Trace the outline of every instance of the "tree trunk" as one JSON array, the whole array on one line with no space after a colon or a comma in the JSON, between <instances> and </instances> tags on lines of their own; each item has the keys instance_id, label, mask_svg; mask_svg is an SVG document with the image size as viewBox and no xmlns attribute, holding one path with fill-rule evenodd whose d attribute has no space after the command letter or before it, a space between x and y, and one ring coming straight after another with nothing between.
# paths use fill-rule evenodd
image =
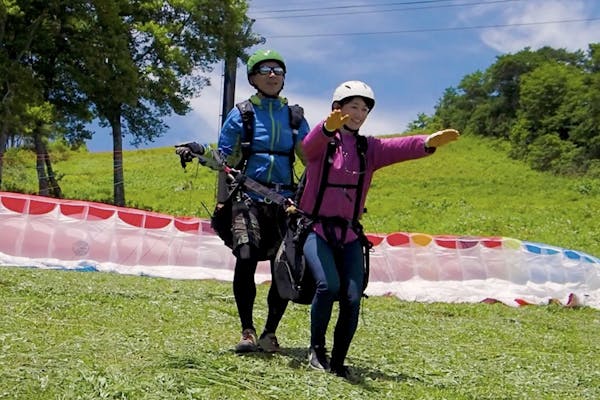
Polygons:
<instances>
[{"instance_id":1,"label":"tree trunk","mask_svg":"<svg viewBox=\"0 0 600 400\"><path fill-rule=\"evenodd\" d=\"M120 114L111 121L113 140L113 169L114 203L115 205L125 207L124 175L123 170L122 140L122 135Z\"/></svg>"},{"instance_id":2,"label":"tree trunk","mask_svg":"<svg viewBox=\"0 0 600 400\"><path fill-rule=\"evenodd\" d=\"M3 165L3 159L4 153L6 149L7 138L6 131L6 127L3 123L0 128L0 190L2 190Z\"/></svg>"},{"instance_id":3,"label":"tree trunk","mask_svg":"<svg viewBox=\"0 0 600 400\"><path fill-rule=\"evenodd\" d=\"M53 170L50 157L48 153L47 146L42 142L43 147L45 163L46 170L48 179L49 189L50 196L57 198L63 198L62 190L59 185Z\"/></svg>"},{"instance_id":4,"label":"tree trunk","mask_svg":"<svg viewBox=\"0 0 600 400\"><path fill-rule=\"evenodd\" d=\"M34 132L33 135L36 154L36 168L38 179L39 189L38 194L42 196L49 196L48 179L46 174L45 163L45 159L47 155L45 151L41 136L39 132Z\"/></svg>"}]
</instances>

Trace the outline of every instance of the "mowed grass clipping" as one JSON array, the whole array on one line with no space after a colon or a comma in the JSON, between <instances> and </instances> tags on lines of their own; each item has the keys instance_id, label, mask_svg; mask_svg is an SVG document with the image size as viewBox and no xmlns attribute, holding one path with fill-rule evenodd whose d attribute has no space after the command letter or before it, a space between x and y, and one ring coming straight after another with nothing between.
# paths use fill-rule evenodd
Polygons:
<instances>
[{"instance_id":1,"label":"mowed grass clipping","mask_svg":"<svg viewBox=\"0 0 600 400\"><path fill-rule=\"evenodd\" d=\"M359 327L347 361L358 378L350 382L329 374L308 369L306 360L309 341L309 306L290 304L277 334L284 350L278 355L261 354L237 355L232 350L239 337L239 322L229 282L178 280L113 274L1 267L0 274L0 398L13 399L424 399L597 399L600 395L600 372L598 368L600 313L590 308L571 309L556 305L513 308L498 304L425 304L400 301L394 297L373 297L364 300ZM257 327L264 325L268 284L259 285L255 313Z\"/></svg>"}]
</instances>

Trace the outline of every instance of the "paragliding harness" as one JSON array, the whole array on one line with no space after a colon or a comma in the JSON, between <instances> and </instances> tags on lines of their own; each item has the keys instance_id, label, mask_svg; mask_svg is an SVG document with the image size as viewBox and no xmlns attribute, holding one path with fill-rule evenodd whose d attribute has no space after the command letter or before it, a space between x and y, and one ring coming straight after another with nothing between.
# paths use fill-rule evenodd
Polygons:
<instances>
[{"instance_id":1,"label":"paragliding harness","mask_svg":"<svg viewBox=\"0 0 600 400\"><path fill-rule=\"evenodd\" d=\"M198 159L200 164L211 168L211 169L224 172L227 176L228 180L235 191L243 189L247 191L252 192L267 199L273 203L286 208L293 205L293 200L285 197L277 192L267 187L263 184L247 176L237 169L229 167L220 153L214 149L210 149L212 159L201 154L190 152L191 156ZM186 163L190 161L182 158L181 162L184 169Z\"/></svg>"},{"instance_id":2,"label":"paragliding harness","mask_svg":"<svg viewBox=\"0 0 600 400\"><path fill-rule=\"evenodd\" d=\"M249 157L254 153L251 148L254 135L254 109L250 100L246 100L236 105L242 118L242 136L240 144L242 156L240 161L234 168L242 174L238 174L239 180L230 180L228 194L225 200L216 206L211 217L211 226L227 247L233 248L233 236L232 232L233 210L234 199L242 187L249 187L242 181L250 179L244 176ZM288 155L290 162L290 168L292 172L292 180L289 185L277 185L281 189L286 189L295 190L295 186L293 180L293 176L295 156L295 149L298 131L304 116L304 112L302 107L298 105L289 105L289 119L292 130L292 134L293 146L289 152L283 152L269 151L268 154ZM264 196L266 199L273 200L270 196ZM264 188L267 185L262 184Z\"/></svg>"},{"instance_id":3,"label":"paragliding harness","mask_svg":"<svg viewBox=\"0 0 600 400\"><path fill-rule=\"evenodd\" d=\"M358 221L360 202L362 194L366 161L367 139L363 136L357 135L357 148L360 159L360 173L357 185L333 185L328 182L329 172L332 161L332 157L338 145L335 141L328 142L320 184L312 214L308 214L303 211L288 214L287 230L275 260L273 276L281 297L301 304L311 304L316 288L314 280L304 258L303 247L306 239L311 230L312 225L316 222L322 223L328 243L338 248L342 247L348 229L352 229L357 235L363 248L364 270L362 293L366 298L364 292L368 284L370 266L369 261L369 253L373 243L368 241L362 226ZM332 186L356 189L356 200L352 222L338 217L323 217L317 215L322 203L326 186ZM303 174L298 185L294 201L298 205L304 189L305 174ZM342 231L341 239L338 239L335 233L335 227L340 227Z\"/></svg>"}]
</instances>

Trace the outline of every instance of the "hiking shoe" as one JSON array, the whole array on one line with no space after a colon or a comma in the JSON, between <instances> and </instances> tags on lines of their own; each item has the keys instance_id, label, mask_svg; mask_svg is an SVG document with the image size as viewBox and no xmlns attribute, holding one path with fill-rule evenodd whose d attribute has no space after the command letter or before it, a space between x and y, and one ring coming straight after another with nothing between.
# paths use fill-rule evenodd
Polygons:
<instances>
[{"instance_id":1,"label":"hiking shoe","mask_svg":"<svg viewBox=\"0 0 600 400\"><path fill-rule=\"evenodd\" d=\"M309 367L316 370L325 371L329 371L330 368L326 353L326 348L322 346L309 347L309 357L308 355L309 363Z\"/></svg>"},{"instance_id":2,"label":"hiking shoe","mask_svg":"<svg viewBox=\"0 0 600 400\"><path fill-rule=\"evenodd\" d=\"M246 329L243 330L241 339L235 348L235 353L241 353L254 352L258 350L257 343L257 338L256 333L254 329Z\"/></svg>"},{"instance_id":3,"label":"hiking shoe","mask_svg":"<svg viewBox=\"0 0 600 400\"><path fill-rule=\"evenodd\" d=\"M330 371L331 373L343 378L348 379L352 376L351 375L349 368L346 366L343 365L339 366L331 366Z\"/></svg>"},{"instance_id":4,"label":"hiking shoe","mask_svg":"<svg viewBox=\"0 0 600 400\"><path fill-rule=\"evenodd\" d=\"M273 333L263 333L258 341L258 345L261 350L268 353L273 353L281 351L276 335Z\"/></svg>"},{"instance_id":5,"label":"hiking shoe","mask_svg":"<svg viewBox=\"0 0 600 400\"><path fill-rule=\"evenodd\" d=\"M357 372L352 372L349 367L342 365L337 365L331 364L330 372L335 375L342 378L355 383L360 382L361 380L360 376L355 373Z\"/></svg>"}]
</instances>

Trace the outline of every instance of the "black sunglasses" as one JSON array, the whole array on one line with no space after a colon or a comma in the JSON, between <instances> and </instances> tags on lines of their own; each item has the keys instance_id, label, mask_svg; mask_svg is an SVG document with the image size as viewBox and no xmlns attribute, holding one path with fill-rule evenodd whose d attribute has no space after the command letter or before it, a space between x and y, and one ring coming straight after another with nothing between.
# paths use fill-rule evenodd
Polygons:
<instances>
[{"instance_id":1,"label":"black sunglasses","mask_svg":"<svg viewBox=\"0 0 600 400\"><path fill-rule=\"evenodd\" d=\"M260 66L257 71L260 75L268 75L271 73L273 73L278 76L284 75L285 72L283 68L278 66L277 67L261 66Z\"/></svg>"}]
</instances>

